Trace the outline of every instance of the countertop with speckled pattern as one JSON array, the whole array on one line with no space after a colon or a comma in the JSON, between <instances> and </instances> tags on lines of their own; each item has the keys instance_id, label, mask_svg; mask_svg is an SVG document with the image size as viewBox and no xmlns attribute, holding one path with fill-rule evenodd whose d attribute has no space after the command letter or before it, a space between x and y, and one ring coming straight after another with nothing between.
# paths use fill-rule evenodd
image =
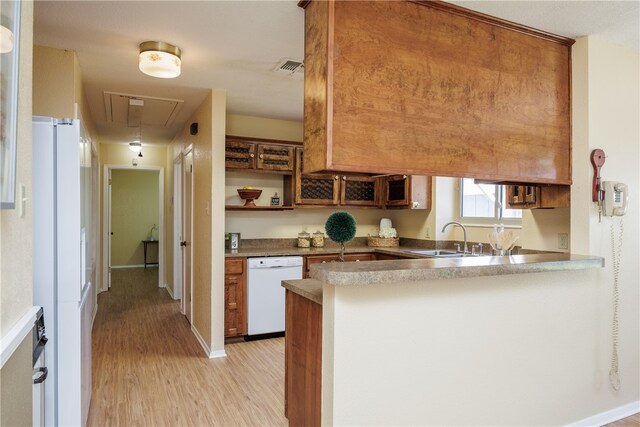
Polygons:
<instances>
[{"instance_id":1,"label":"countertop with speckled pattern","mask_svg":"<svg viewBox=\"0 0 640 427\"><path fill-rule=\"evenodd\" d=\"M318 303L322 300L322 286L326 284L335 286L366 285L415 282L429 280L490 276L600 268L604 266L604 259L600 257L579 255L566 253L545 253L524 255L445 258L430 258L383 261L368 261L358 262L315 264L310 267L311 279L282 282L284 287Z\"/></svg>"}]
</instances>

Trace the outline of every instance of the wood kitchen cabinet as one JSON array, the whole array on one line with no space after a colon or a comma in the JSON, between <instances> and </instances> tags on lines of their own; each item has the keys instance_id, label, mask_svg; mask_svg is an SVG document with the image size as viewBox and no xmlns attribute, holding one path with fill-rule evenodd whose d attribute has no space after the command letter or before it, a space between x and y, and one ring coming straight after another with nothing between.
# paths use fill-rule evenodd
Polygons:
<instances>
[{"instance_id":1,"label":"wood kitchen cabinet","mask_svg":"<svg viewBox=\"0 0 640 427\"><path fill-rule=\"evenodd\" d=\"M512 209L561 208L566 208L570 207L570 186L550 185L506 185L506 198L507 208Z\"/></svg>"},{"instance_id":2,"label":"wood kitchen cabinet","mask_svg":"<svg viewBox=\"0 0 640 427\"><path fill-rule=\"evenodd\" d=\"M344 174L303 174L303 149L299 147L296 150L296 171L294 175L295 187L295 205L344 206L380 207L379 193L380 189L380 179L364 175Z\"/></svg>"},{"instance_id":3,"label":"wood kitchen cabinet","mask_svg":"<svg viewBox=\"0 0 640 427\"><path fill-rule=\"evenodd\" d=\"M432 180L430 176L423 176L393 175L385 178L384 183L384 205L388 208L413 209L431 209L431 186Z\"/></svg>"},{"instance_id":4,"label":"wood kitchen cabinet","mask_svg":"<svg viewBox=\"0 0 640 427\"><path fill-rule=\"evenodd\" d=\"M319 427L321 423L322 348L322 306L287 289L285 308L286 312L285 369L285 415L288 419L290 426L298 426Z\"/></svg>"},{"instance_id":5,"label":"wood kitchen cabinet","mask_svg":"<svg viewBox=\"0 0 640 427\"><path fill-rule=\"evenodd\" d=\"M295 144L286 142L249 138L227 136L225 147L225 168L233 170L249 170L255 172L264 172L290 174L293 173Z\"/></svg>"},{"instance_id":6,"label":"wood kitchen cabinet","mask_svg":"<svg viewBox=\"0 0 640 427\"><path fill-rule=\"evenodd\" d=\"M339 254L328 254L326 255L310 255L305 257L304 264L304 278L310 278L310 266L315 263L320 263L339 262ZM351 262L370 261L375 260L375 253L346 253L344 257L345 262Z\"/></svg>"},{"instance_id":7,"label":"wood kitchen cabinet","mask_svg":"<svg viewBox=\"0 0 640 427\"><path fill-rule=\"evenodd\" d=\"M236 258L225 258L225 297L224 332L225 338L238 337L246 336L247 328L246 293L247 284L246 281L246 258L242 257Z\"/></svg>"},{"instance_id":8,"label":"wood kitchen cabinet","mask_svg":"<svg viewBox=\"0 0 640 427\"><path fill-rule=\"evenodd\" d=\"M574 40L545 33L443 2L427 1L312 1L300 2L305 11L304 173L346 171L362 173L468 177L505 182L571 184L571 46Z\"/></svg>"}]
</instances>

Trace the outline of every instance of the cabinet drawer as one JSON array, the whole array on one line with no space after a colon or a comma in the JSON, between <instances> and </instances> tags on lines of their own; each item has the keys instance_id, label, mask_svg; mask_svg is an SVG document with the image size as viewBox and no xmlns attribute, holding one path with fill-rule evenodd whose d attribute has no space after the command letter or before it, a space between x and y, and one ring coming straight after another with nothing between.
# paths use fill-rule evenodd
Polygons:
<instances>
[{"instance_id":1,"label":"cabinet drawer","mask_svg":"<svg viewBox=\"0 0 640 427\"><path fill-rule=\"evenodd\" d=\"M244 271L244 258L227 258L225 262L225 275L232 274L242 274Z\"/></svg>"}]
</instances>

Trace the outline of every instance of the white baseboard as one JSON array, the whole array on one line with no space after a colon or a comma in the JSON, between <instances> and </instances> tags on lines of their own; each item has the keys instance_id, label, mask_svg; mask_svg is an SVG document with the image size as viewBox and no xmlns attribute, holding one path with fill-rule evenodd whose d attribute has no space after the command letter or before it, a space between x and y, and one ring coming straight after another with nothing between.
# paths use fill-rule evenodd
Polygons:
<instances>
[{"instance_id":1,"label":"white baseboard","mask_svg":"<svg viewBox=\"0 0 640 427\"><path fill-rule=\"evenodd\" d=\"M91 331L92 329L94 324L98 309L98 305L96 301L92 315L91 327Z\"/></svg>"},{"instance_id":2,"label":"white baseboard","mask_svg":"<svg viewBox=\"0 0 640 427\"><path fill-rule=\"evenodd\" d=\"M570 427L577 426L602 426L630 416L640 412L640 401L635 401L625 405L594 415L574 423L569 424Z\"/></svg>"},{"instance_id":3,"label":"white baseboard","mask_svg":"<svg viewBox=\"0 0 640 427\"><path fill-rule=\"evenodd\" d=\"M163 287L166 289L172 299L175 300L172 289L165 283Z\"/></svg>"},{"instance_id":4,"label":"white baseboard","mask_svg":"<svg viewBox=\"0 0 640 427\"><path fill-rule=\"evenodd\" d=\"M141 265L127 265L111 266L112 269L120 269L139 268L144 268L144 264L139 264ZM149 266L146 268L157 268L157 266Z\"/></svg>"},{"instance_id":5,"label":"white baseboard","mask_svg":"<svg viewBox=\"0 0 640 427\"><path fill-rule=\"evenodd\" d=\"M198 341L205 351L208 358L217 358L226 357L226 352L223 350L211 351L205 341L197 330L192 323L191 329Z\"/></svg>"}]
</instances>

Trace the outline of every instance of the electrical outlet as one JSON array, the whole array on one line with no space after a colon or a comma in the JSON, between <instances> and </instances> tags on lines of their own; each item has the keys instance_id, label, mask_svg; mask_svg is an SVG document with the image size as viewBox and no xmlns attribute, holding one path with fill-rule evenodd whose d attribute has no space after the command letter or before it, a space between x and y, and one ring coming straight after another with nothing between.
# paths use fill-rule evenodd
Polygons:
<instances>
[{"instance_id":1,"label":"electrical outlet","mask_svg":"<svg viewBox=\"0 0 640 427\"><path fill-rule=\"evenodd\" d=\"M568 241L568 233L558 233L558 248L561 249L568 249L569 242Z\"/></svg>"},{"instance_id":2,"label":"electrical outlet","mask_svg":"<svg viewBox=\"0 0 640 427\"><path fill-rule=\"evenodd\" d=\"M426 227L426 236L424 236L428 239L430 239L430 227Z\"/></svg>"}]
</instances>

